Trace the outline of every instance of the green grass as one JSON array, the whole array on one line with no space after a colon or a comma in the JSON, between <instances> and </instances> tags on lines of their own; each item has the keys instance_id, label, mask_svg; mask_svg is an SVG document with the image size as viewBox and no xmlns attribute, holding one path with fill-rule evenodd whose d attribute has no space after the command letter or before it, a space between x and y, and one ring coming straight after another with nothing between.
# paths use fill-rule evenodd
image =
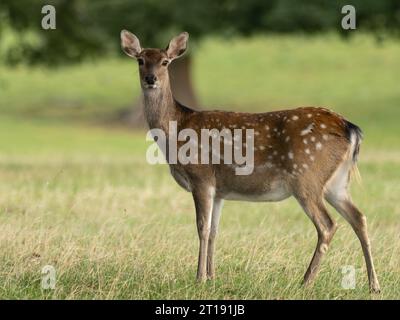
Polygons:
<instances>
[{"instance_id":1,"label":"green grass","mask_svg":"<svg viewBox=\"0 0 400 320\"><path fill-rule=\"evenodd\" d=\"M150 166L145 159L146 143L144 132L92 125L94 120L110 118L137 99L138 87L135 65L128 60L107 61L51 71L3 68L1 75L0 161L0 298L123 299L197 298L258 299L375 299L400 297L400 204L400 140L398 127L400 94L396 71L400 69L400 46L390 39L379 48L369 37L361 36L348 43L333 37L302 38L298 37L262 38L222 43L212 38L196 48L195 79L205 106L258 111L298 105L324 104L340 112L364 128L365 137L360 156L360 170L363 177L362 185L352 184L353 199L367 216L376 267L382 290L381 295L371 296L368 291L365 267L360 246L356 237L345 221L330 209L340 225L314 285L306 289L299 285L316 244L316 233L312 224L293 199L278 203L225 202L217 245L217 280L198 286L195 281L198 240L191 196L174 184L166 166ZM56 290L45 291L40 288L41 268L49 264L57 268ZM356 290L341 289L341 267L354 264L356 271Z\"/></svg>"}]
</instances>

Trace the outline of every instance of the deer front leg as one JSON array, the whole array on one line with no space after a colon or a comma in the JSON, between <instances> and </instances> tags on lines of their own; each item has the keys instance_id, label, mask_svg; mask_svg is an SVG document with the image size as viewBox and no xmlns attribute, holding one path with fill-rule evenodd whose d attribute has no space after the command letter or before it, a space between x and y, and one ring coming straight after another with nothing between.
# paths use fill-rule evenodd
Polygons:
<instances>
[{"instance_id":1,"label":"deer front leg","mask_svg":"<svg viewBox=\"0 0 400 320\"><path fill-rule=\"evenodd\" d=\"M212 214L211 223L211 228L209 236L208 244L207 265L207 275L208 279L213 279L215 276L214 255L215 247L215 242L218 231L219 222L222 208L223 204L223 199L215 198L213 202Z\"/></svg>"},{"instance_id":2,"label":"deer front leg","mask_svg":"<svg viewBox=\"0 0 400 320\"><path fill-rule=\"evenodd\" d=\"M205 187L203 188L198 188L193 191L193 196L195 205L196 213L196 220L199 238L199 255L198 260L197 279L200 283L207 279L207 258L208 244L210 232L211 224L212 213L214 193L214 188L210 187Z\"/></svg>"}]
</instances>

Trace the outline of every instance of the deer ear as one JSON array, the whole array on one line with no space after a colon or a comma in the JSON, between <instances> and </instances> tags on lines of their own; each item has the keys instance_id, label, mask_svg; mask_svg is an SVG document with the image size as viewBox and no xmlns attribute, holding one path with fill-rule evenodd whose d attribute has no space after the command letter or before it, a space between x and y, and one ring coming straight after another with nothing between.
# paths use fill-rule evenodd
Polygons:
<instances>
[{"instance_id":1,"label":"deer ear","mask_svg":"<svg viewBox=\"0 0 400 320\"><path fill-rule=\"evenodd\" d=\"M170 59L172 60L177 58L183 55L185 52L187 48L187 44L189 36L190 35L186 32L182 32L182 33L172 39L166 49L167 54Z\"/></svg>"},{"instance_id":2,"label":"deer ear","mask_svg":"<svg viewBox=\"0 0 400 320\"><path fill-rule=\"evenodd\" d=\"M122 30L121 33L121 46L124 52L129 56L135 58L139 55L142 50L140 44L139 39L133 34L126 30Z\"/></svg>"}]
</instances>

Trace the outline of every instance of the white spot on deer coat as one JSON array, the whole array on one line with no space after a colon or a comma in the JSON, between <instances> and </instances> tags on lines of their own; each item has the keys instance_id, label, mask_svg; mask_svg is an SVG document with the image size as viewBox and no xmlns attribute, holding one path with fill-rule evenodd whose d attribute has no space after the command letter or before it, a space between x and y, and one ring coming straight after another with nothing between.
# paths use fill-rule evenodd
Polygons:
<instances>
[{"instance_id":1,"label":"white spot on deer coat","mask_svg":"<svg viewBox=\"0 0 400 320\"><path fill-rule=\"evenodd\" d=\"M317 144L316 142L316 150L321 150L322 149L322 145L319 141Z\"/></svg>"},{"instance_id":2,"label":"white spot on deer coat","mask_svg":"<svg viewBox=\"0 0 400 320\"><path fill-rule=\"evenodd\" d=\"M303 130L302 130L300 134L301 134L301 136L307 135L307 134L311 133L314 126L314 123L312 123L308 126Z\"/></svg>"},{"instance_id":3,"label":"white spot on deer coat","mask_svg":"<svg viewBox=\"0 0 400 320\"><path fill-rule=\"evenodd\" d=\"M293 159L294 155L293 156L293 152L289 152L288 155L289 159Z\"/></svg>"},{"instance_id":4,"label":"white spot on deer coat","mask_svg":"<svg viewBox=\"0 0 400 320\"><path fill-rule=\"evenodd\" d=\"M292 115L292 120L296 121L297 120L300 118L296 115L294 115L293 117Z\"/></svg>"}]
</instances>

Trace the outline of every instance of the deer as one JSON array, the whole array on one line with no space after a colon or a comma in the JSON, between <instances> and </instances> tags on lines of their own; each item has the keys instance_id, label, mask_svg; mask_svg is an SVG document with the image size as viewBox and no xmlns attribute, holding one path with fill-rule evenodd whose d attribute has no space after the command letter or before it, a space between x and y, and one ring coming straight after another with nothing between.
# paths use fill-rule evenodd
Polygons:
<instances>
[{"instance_id":1,"label":"deer","mask_svg":"<svg viewBox=\"0 0 400 320\"><path fill-rule=\"evenodd\" d=\"M197 271L197 282L204 282L215 278L215 264L214 257L216 238L224 200L271 202L281 201L293 196L314 225L317 232L317 245L302 282L305 287L314 282L323 257L326 253L338 226L327 210L325 202L329 203L350 224L361 244L366 266L369 283L369 288L372 293L380 293L380 287L374 266L367 226L366 217L353 203L349 190L349 186L353 173L357 172L357 160L363 135L361 129L338 114L324 107L307 106L284 110L261 113L232 112L213 110L196 110L182 104L175 99L171 91L168 67L174 60L179 58L188 50L189 33L183 32L171 39L166 49L142 48L138 38L132 33L123 29L120 34L122 51L137 61L144 105L144 117L150 129L157 128L168 132L169 121L176 121L178 130L190 128L198 132L203 128L212 128L232 130L236 128L252 128L254 132L254 171L246 175L237 175L231 166L223 164L169 164L170 173L181 187L192 194L195 210L199 244Z\"/></svg>"}]
</instances>

